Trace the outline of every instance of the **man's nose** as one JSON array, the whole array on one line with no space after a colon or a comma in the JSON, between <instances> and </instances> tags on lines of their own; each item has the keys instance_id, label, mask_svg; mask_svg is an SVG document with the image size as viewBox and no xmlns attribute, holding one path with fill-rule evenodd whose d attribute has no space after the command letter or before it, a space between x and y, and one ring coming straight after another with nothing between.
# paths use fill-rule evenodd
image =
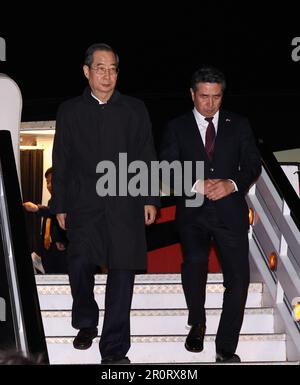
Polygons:
<instances>
[{"instance_id":1,"label":"man's nose","mask_svg":"<svg viewBox=\"0 0 300 385\"><path fill-rule=\"evenodd\" d=\"M208 106L211 107L213 106L213 101L214 103L213 98L208 98Z\"/></svg>"},{"instance_id":2,"label":"man's nose","mask_svg":"<svg viewBox=\"0 0 300 385\"><path fill-rule=\"evenodd\" d=\"M110 79L111 75L111 71L109 69L105 69L105 71L103 77L106 78Z\"/></svg>"}]
</instances>

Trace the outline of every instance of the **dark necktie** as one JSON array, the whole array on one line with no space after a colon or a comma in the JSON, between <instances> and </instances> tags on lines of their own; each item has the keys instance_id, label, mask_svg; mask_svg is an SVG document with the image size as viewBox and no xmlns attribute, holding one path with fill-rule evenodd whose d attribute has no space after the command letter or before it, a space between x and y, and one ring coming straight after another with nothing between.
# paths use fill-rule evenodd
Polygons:
<instances>
[{"instance_id":1,"label":"dark necktie","mask_svg":"<svg viewBox=\"0 0 300 385\"><path fill-rule=\"evenodd\" d=\"M206 130L205 141L205 149L208 157L210 161L212 160L214 148L216 132L215 134L215 128L213 122L212 123L213 117L205 118L205 120L209 122Z\"/></svg>"}]
</instances>

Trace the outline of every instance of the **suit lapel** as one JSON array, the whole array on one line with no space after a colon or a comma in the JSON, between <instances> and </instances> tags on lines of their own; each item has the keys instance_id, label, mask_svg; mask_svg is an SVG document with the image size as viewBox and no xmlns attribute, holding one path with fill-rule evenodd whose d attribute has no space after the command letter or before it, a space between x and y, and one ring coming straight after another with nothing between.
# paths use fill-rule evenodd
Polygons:
<instances>
[{"instance_id":1,"label":"suit lapel","mask_svg":"<svg viewBox=\"0 0 300 385\"><path fill-rule=\"evenodd\" d=\"M222 145L228 133L228 128L231 124L231 118L224 110L220 110L219 117L217 133L214 150L214 153L213 158L215 158L218 152L223 150L222 149Z\"/></svg>"},{"instance_id":2,"label":"suit lapel","mask_svg":"<svg viewBox=\"0 0 300 385\"><path fill-rule=\"evenodd\" d=\"M207 157L203 141L202 140L196 120L192 111L187 115L187 127L188 129L186 133L189 136L186 138L189 142L189 145L191 150L191 154L195 154L195 159L198 160L203 160L204 157Z\"/></svg>"}]
</instances>

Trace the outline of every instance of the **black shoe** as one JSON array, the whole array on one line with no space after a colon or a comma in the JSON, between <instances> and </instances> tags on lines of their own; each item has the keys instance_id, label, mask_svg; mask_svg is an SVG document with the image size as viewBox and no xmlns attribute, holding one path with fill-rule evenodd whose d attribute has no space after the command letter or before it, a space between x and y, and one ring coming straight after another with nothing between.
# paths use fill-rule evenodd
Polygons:
<instances>
[{"instance_id":1,"label":"black shoe","mask_svg":"<svg viewBox=\"0 0 300 385\"><path fill-rule=\"evenodd\" d=\"M191 352L201 352L203 349L203 342L206 328L202 325L198 324L196 325L192 325L189 333L186 339L185 346L186 349Z\"/></svg>"},{"instance_id":2,"label":"black shoe","mask_svg":"<svg viewBox=\"0 0 300 385\"><path fill-rule=\"evenodd\" d=\"M101 364L110 365L128 364L130 364L131 363L127 356L122 358L118 357L109 357L111 358L102 359Z\"/></svg>"},{"instance_id":3,"label":"black shoe","mask_svg":"<svg viewBox=\"0 0 300 385\"><path fill-rule=\"evenodd\" d=\"M222 351L223 352L217 352L216 355L216 362L219 363L240 363L241 361L240 357L236 354L232 353L230 353Z\"/></svg>"},{"instance_id":4,"label":"black shoe","mask_svg":"<svg viewBox=\"0 0 300 385\"><path fill-rule=\"evenodd\" d=\"M73 345L75 349L84 350L88 349L92 344L93 340L97 335L98 333L98 329L96 328L83 328L79 330L79 331L73 342Z\"/></svg>"}]
</instances>

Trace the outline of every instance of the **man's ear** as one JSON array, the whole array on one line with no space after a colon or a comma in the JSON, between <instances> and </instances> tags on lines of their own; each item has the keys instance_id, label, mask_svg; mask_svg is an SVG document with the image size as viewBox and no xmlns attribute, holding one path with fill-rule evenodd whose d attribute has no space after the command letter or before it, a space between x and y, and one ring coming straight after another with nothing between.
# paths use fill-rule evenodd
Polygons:
<instances>
[{"instance_id":1,"label":"man's ear","mask_svg":"<svg viewBox=\"0 0 300 385\"><path fill-rule=\"evenodd\" d=\"M89 67L86 65L83 66L83 71L86 78L89 79Z\"/></svg>"},{"instance_id":2,"label":"man's ear","mask_svg":"<svg viewBox=\"0 0 300 385\"><path fill-rule=\"evenodd\" d=\"M190 88L191 97L194 103L195 95L195 94L192 88Z\"/></svg>"}]
</instances>

